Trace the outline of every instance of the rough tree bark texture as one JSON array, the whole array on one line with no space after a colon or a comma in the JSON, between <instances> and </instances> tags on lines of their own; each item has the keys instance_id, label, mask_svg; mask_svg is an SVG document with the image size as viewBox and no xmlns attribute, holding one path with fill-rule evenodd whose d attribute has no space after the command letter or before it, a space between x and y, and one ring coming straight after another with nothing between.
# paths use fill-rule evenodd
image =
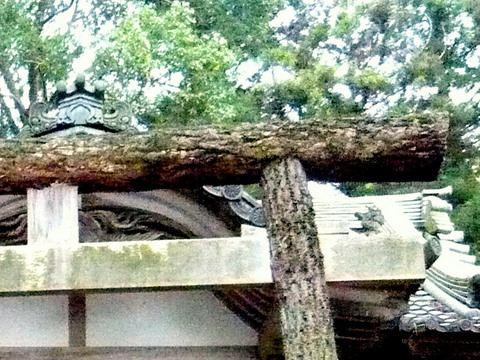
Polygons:
<instances>
[{"instance_id":1,"label":"rough tree bark texture","mask_svg":"<svg viewBox=\"0 0 480 360\"><path fill-rule=\"evenodd\" d=\"M314 221L314 212L311 198L307 188L307 180L301 164L297 159L289 158L273 162L264 169L262 180L265 195L263 204L267 221L267 229L270 242L272 271L279 303L281 326L286 360L328 360L337 359L332 319L329 306L323 267L323 259L320 249L317 231Z\"/></svg>"},{"instance_id":2,"label":"rough tree bark texture","mask_svg":"<svg viewBox=\"0 0 480 360\"><path fill-rule=\"evenodd\" d=\"M258 182L262 168L273 160L293 156L301 160L309 176L313 179L337 181L388 181L427 180L435 178L443 158L448 121L440 115L418 115L374 122L360 119L336 120L316 120L297 122L242 124L231 127L210 126L193 129L169 129L141 134L111 134L103 136L81 136L61 138L41 138L0 141L0 192L22 192L27 188L37 188L56 182L78 185L81 191L129 191L143 189L199 186L204 184L253 183Z\"/></svg>"}]
</instances>

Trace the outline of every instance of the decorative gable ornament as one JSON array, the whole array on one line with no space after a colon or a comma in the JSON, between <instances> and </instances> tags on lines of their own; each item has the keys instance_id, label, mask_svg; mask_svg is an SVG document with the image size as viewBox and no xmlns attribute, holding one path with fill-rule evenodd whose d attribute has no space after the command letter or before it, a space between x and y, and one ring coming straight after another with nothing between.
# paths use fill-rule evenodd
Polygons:
<instances>
[{"instance_id":1,"label":"decorative gable ornament","mask_svg":"<svg viewBox=\"0 0 480 360\"><path fill-rule=\"evenodd\" d=\"M124 102L114 102L110 108L104 105L106 83L101 80L96 81L92 87L85 85L85 75L81 74L76 77L73 89L68 89L64 81L57 84L57 90L53 95L51 103L38 102L31 105L28 121L20 133L20 137L39 137L54 134L58 136L66 136L74 134L87 134L98 135L103 133L130 132L137 132L137 129L133 126L134 116L130 106Z\"/></svg>"}]
</instances>

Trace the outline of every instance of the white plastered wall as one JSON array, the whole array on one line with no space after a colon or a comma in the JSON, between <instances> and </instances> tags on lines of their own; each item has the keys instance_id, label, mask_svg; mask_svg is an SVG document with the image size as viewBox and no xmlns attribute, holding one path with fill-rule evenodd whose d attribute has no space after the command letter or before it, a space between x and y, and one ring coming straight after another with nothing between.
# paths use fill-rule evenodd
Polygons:
<instances>
[{"instance_id":1,"label":"white plastered wall","mask_svg":"<svg viewBox=\"0 0 480 360\"><path fill-rule=\"evenodd\" d=\"M0 347L47 347L68 346L69 342L68 331L68 296L64 295L58 295L50 296L30 296L0 297Z\"/></svg>"},{"instance_id":2,"label":"white plastered wall","mask_svg":"<svg viewBox=\"0 0 480 360\"><path fill-rule=\"evenodd\" d=\"M223 305L210 291L198 290L190 291L175 291L132 293L100 294L88 294L86 299L87 317L87 346L163 346L167 347L212 346L256 346L258 342L257 333Z\"/></svg>"}]
</instances>

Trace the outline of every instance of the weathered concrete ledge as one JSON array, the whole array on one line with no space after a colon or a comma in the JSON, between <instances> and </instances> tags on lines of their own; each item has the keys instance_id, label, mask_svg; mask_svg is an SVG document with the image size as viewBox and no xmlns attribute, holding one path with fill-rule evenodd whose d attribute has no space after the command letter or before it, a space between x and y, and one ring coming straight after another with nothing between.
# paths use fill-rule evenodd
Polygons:
<instances>
[{"instance_id":1,"label":"weathered concrete ledge","mask_svg":"<svg viewBox=\"0 0 480 360\"><path fill-rule=\"evenodd\" d=\"M6 293L11 292L59 291L78 289L150 288L155 287L216 285L239 284L259 284L272 282L267 238L249 237L242 238L220 238L210 239L118 242L85 244L51 247L29 245L4 247L0 248L0 292Z\"/></svg>"},{"instance_id":2,"label":"weathered concrete ledge","mask_svg":"<svg viewBox=\"0 0 480 360\"><path fill-rule=\"evenodd\" d=\"M425 278L425 265L423 245L414 238L403 237L397 234L381 234L374 236L343 236L321 238L321 246L325 261L325 268L328 281L368 281L391 280L419 280Z\"/></svg>"},{"instance_id":3,"label":"weathered concrete ledge","mask_svg":"<svg viewBox=\"0 0 480 360\"><path fill-rule=\"evenodd\" d=\"M426 277L424 248L425 240L420 232L416 230L412 224L392 202L375 201L375 205L387 219L378 233L368 233L364 234L349 230L343 233L337 229L322 225L317 222L317 228L320 235L320 242L325 261L324 265L328 275L326 280L335 281L401 280L420 280ZM348 229L348 225L344 225L343 229Z\"/></svg>"},{"instance_id":4,"label":"weathered concrete ledge","mask_svg":"<svg viewBox=\"0 0 480 360\"><path fill-rule=\"evenodd\" d=\"M269 247L265 229L244 226L242 237L202 239L92 243L62 246L31 245L0 247L0 293L12 293L77 290L151 288L162 287L246 284L263 284L272 282ZM325 274L327 282L353 281L408 280L416 281L425 277L423 246L415 237L400 237L394 234L383 234L375 236L329 236L326 230L320 233L320 241L325 260Z\"/></svg>"}]
</instances>

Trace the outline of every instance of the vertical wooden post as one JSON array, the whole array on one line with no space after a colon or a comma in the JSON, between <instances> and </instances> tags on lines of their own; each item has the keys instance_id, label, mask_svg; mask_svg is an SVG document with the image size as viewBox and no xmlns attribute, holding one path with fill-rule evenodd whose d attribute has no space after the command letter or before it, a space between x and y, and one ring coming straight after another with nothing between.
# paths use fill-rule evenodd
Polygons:
<instances>
[{"instance_id":1,"label":"vertical wooden post","mask_svg":"<svg viewBox=\"0 0 480 360\"><path fill-rule=\"evenodd\" d=\"M77 186L63 184L53 184L52 186L38 190L36 189L28 189L27 194L28 238L28 245L40 245L51 246L74 245L79 243L79 234L78 217L79 199ZM69 308L69 342L70 346L77 347L85 346L86 333L86 319L85 294L79 292L68 294ZM60 268L55 270L62 271ZM56 254L53 256L60 256Z\"/></svg>"},{"instance_id":2,"label":"vertical wooden post","mask_svg":"<svg viewBox=\"0 0 480 360\"><path fill-rule=\"evenodd\" d=\"M78 215L78 191L77 187L63 184L54 185L39 190L35 189L28 189L27 194L28 238L28 245L58 245L77 244L79 240Z\"/></svg>"},{"instance_id":3,"label":"vertical wooden post","mask_svg":"<svg viewBox=\"0 0 480 360\"><path fill-rule=\"evenodd\" d=\"M69 305L68 303L69 311L69 346L74 347L82 347L86 346L86 298L84 293L80 292L74 292L69 295Z\"/></svg>"},{"instance_id":4,"label":"vertical wooden post","mask_svg":"<svg viewBox=\"0 0 480 360\"><path fill-rule=\"evenodd\" d=\"M285 356L285 360L333 360L337 359L332 319L330 311L323 266L323 259L320 249L316 227L314 221L314 212L311 197L307 188L307 181L302 165L298 160L290 158L274 161L263 170L262 183L264 191L264 206L271 251L271 265L276 288Z\"/></svg>"}]
</instances>

